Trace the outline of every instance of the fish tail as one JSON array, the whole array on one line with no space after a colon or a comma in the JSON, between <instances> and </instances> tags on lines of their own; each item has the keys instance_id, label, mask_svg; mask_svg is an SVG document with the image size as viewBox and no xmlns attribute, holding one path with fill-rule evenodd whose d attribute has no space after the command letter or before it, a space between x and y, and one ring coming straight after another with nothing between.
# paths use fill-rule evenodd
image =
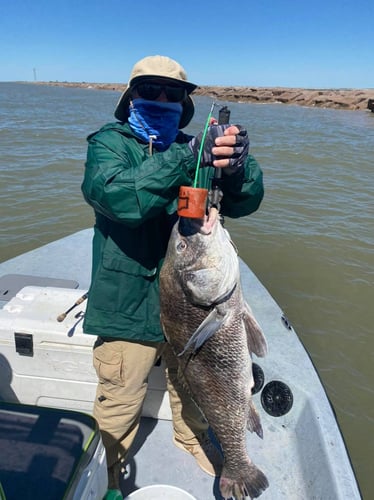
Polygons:
<instances>
[{"instance_id":1,"label":"fish tail","mask_svg":"<svg viewBox=\"0 0 374 500\"><path fill-rule=\"evenodd\" d=\"M243 500L249 497L251 499L259 497L269 485L268 481L265 475L257 466L250 462L243 468L239 468L241 472L239 477L235 473L235 478L223 467L222 474L220 480L220 488L221 494L225 500L233 498L236 500Z\"/></svg>"},{"instance_id":2,"label":"fish tail","mask_svg":"<svg viewBox=\"0 0 374 500\"><path fill-rule=\"evenodd\" d=\"M260 419L260 417L256 408L252 400L250 400L249 403L249 408L247 424L247 429L251 432L255 432L262 440L263 436L263 431Z\"/></svg>"}]
</instances>

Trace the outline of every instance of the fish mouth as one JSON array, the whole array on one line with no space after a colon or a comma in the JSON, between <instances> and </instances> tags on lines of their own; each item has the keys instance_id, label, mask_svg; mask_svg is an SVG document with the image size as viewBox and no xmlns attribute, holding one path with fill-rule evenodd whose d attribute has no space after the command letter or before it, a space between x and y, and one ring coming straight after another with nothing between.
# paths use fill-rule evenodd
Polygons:
<instances>
[{"instance_id":1,"label":"fish mouth","mask_svg":"<svg viewBox=\"0 0 374 500\"><path fill-rule=\"evenodd\" d=\"M180 217L179 220L178 230L181 235L186 237L199 233L203 235L210 235L219 219L219 212L215 207L211 207L206 215L202 218L192 218Z\"/></svg>"}]
</instances>

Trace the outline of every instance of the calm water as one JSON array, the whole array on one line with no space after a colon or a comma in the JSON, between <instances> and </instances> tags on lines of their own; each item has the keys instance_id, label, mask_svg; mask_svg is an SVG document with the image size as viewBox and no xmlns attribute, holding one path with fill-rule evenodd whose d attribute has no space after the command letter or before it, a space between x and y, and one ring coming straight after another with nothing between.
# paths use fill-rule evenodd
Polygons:
<instances>
[{"instance_id":1,"label":"calm water","mask_svg":"<svg viewBox=\"0 0 374 500\"><path fill-rule=\"evenodd\" d=\"M260 210L250 217L237 221L227 221L227 225L239 249L241 257L249 264L284 310L307 348L320 374L337 414L364 497L370 498L372 490L372 458L374 454L373 351L374 295L373 291L374 195L374 113L316 109L277 105L226 104L231 108L232 120L246 125L250 134L253 153L264 168L266 195ZM119 96L118 92L0 83L0 160L1 184L0 199L2 218L0 253L1 261L93 224L91 209L84 203L80 191L86 148L85 136L113 118L112 112ZM202 129L211 104L209 99L196 97L197 113L187 131L194 132Z\"/></svg>"}]
</instances>

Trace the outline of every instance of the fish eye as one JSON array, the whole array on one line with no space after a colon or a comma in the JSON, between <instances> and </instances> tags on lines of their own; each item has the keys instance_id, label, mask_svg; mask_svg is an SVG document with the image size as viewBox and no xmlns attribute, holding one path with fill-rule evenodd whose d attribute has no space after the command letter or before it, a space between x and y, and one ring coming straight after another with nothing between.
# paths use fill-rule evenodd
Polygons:
<instances>
[{"instance_id":1,"label":"fish eye","mask_svg":"<svg viewBox=\"0 0 374 500\"><path fill-rule=\"evenodd\" d=\"M176 249L178 252L182 252L187 248L187 244L185 240L184 241L183 239L179 241L176 247Z\"/></svg>"}]
</instances>

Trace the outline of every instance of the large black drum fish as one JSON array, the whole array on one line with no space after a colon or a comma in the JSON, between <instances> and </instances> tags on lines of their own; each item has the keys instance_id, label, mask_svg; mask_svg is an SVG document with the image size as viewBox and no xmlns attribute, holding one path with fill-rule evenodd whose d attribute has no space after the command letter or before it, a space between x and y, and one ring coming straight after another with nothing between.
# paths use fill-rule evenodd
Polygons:
<instances>
[{"instance_id":1,"label":"large black drum fish","mask_svg":"<svg viewBox=\"0 0 374 500\"><path fill-rule=\"evenodd\" d=\"M248 456L246 444L246 430L254 431L262 438L262 429L259 416L252 401L251 390L254 384L251 355L264 356L267 350L265 338L249 306L244 299L241 290L238 256L227 231L223 228L216 210L211 208L209 215L203 219L180 218L172 230L167 252L160 276L161 320L165 335L179 361L179 367L194 400L204 414L220 445L224 456L220 484L221 495L226 499L233 497L239 500L246 497L257 498L268 486L267 478Z\"/></svg>"}]
</instances>

